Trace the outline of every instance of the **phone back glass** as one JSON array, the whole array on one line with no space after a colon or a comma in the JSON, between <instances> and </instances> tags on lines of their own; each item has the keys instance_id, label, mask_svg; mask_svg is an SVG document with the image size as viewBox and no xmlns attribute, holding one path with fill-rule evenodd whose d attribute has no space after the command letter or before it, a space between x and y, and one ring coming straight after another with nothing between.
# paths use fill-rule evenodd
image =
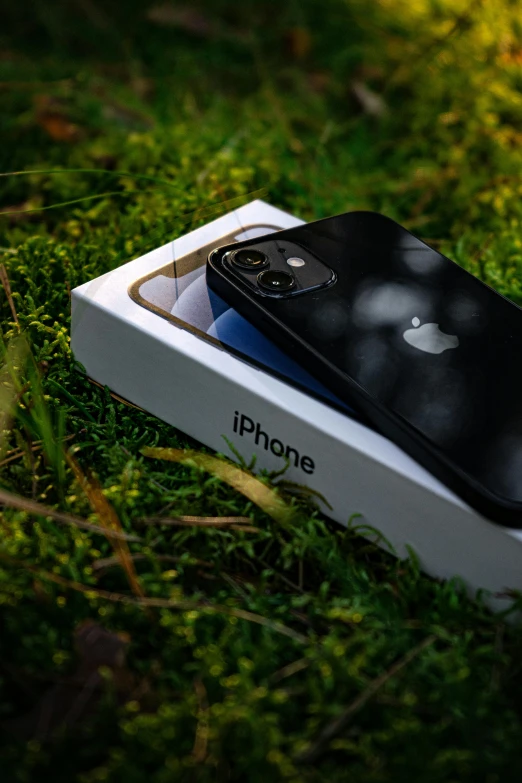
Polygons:
<instances>
[{"instance_id":1,"label":"phone back glass","mask_svg":"<svg viewBox=\"0 0 522 783\"><path fill-rule=\"evenodd\" d=\"M232 283L250 302L252 323L263 323L263 312L269 314L273 335L281 333L280 346L291 335L308 351L310 366L323 367L325 384L342 396L342 378L350 379L364 394L422 436L452 464L485 489L509 501L522 502L522 311L393 221L375 213L354 212L279 232L276 238L263 237L264 252L274 241L274 255L287 241L301 245L331 267L338 276L334 286L283 298L258 295L236 280ZM221 267L223 277L232 276ZM227 248L219 250L219 259ZM256 240L247 246L257 247Z\"/></svg>"}]
</instances>

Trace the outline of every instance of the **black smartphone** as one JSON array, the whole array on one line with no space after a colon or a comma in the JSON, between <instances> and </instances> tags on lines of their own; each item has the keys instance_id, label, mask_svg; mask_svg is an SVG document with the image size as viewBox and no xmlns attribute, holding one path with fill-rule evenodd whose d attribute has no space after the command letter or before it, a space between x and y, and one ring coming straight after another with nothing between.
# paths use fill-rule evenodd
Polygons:
<instances>
[{"instance_id":1,"label":"black smartphone","mask_svg":"<svg viewBox=\"0 0 522 783\"><path fill-rule=\"evenodd\" d=\"M389 218L372 212L352 212L213 250L208 257L206 276L210 288L339 398L356 409L375 428L395 442L484 516L507 527L522 527L522 310Z\"/></svg>"}]
</instances>

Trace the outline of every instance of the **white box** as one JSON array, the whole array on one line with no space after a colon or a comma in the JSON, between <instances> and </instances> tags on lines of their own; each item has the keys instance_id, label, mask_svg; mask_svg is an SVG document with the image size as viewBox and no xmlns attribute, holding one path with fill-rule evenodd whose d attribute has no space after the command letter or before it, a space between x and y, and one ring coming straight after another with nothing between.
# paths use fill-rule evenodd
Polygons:
<instances>
[{"instance_id":1,"label":"white box","mask_svg":"<svg viewBox=\"0 0 522 783\"><path fill-rule=\"evenodd\" d=\"M203 269L209 247L231 242L231 237L247 238L249 227L254 235L301 224L298 219L261 201L255 201L72 291L72 349L90 377L215 450L228 453L225 435L247 460L256 452L258 468L276 469L284 465L278 452L286 448L291 462L286 477L321 492L333 508L324 512L344 525L354 514L361 514L363 522L381 531L400 557L407 555L407 545L416 552L424 569L431 575L444 578L460 576L471 591L482 587L494 594L509 588L522 590L522 530L505 529L481 517L393 443L346 414L233 354L215 340L216 311L211 314ZM506 599L491 596L490 605L500 608L507 606ZM199 298L182 296L191 282ZM192 321L198 328L180 324L179 317ZM194 252L201 267L194 271Z\"/></svg>"}]
</instances>

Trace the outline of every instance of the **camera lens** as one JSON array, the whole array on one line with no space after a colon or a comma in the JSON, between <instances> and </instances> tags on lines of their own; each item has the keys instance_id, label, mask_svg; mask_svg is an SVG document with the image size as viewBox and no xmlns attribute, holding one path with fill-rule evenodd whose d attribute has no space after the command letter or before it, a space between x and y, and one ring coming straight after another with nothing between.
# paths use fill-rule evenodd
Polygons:
<instances>
[{"instance_id":1,"label":"camera lens","mask_svg":"<svg viewBox=\"0 0 522 783\"><path fill-rule=\"evenodd\" d=\"M258 269L268 265L268 257L261 251L253 249L244 248L237 251L232 256L231 261L238 266L247 269Z\"/></svg>"},{"instance_id":2,"label":"camera lens","mask_svg":"<svg viewBox=\"0 0 522 783\"><path fill-rule=\"evenodd\" d=\"M295 280L292 274L286 271L270 270L265 270L258 275L257 280L261 287L273 292L283 292L292 289L295 285Z\"/></svg>"}]
</instances>

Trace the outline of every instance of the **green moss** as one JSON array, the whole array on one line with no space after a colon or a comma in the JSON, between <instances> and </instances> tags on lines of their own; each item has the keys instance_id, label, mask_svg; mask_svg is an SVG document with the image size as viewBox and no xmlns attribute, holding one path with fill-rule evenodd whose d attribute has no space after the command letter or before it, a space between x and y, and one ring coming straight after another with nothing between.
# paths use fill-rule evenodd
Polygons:
<instances>
[{"instance_id":1,"label":"green moss","mask_svg":"<svg viewBox=\"0 0 522 783\"><path fill-rule=\"evenodd\" d=\"M0 217L0 259L8 273L18 318L34 356L5 445L20 456L2 466L2 488L98 523L86 497L63 460L59 438L71 436L79 463L94 472L127 531L143 538L129 544L143 590L149 598L196 601L197 609L144 608L69 589L38 572L118 594L131 594L123 569L99 564L114 551L104 537L5 507L0 519L0 763L4 781L126 782L204 780L517 781L522 773L521 631L465 596L458 580L442 584L423 575L414 559L396 562L356 533L331 526L304 502L296 504L296 523L285 531L225 483L193 468L142 458L142 446L197 447L179 430L122 404L87 381L69 349L69 290L258 195L309 220L356 208L377 209L400 221L517 303L522 304L521 68L519 8L506 0L487 3L417 0L298 2L200 0L197 11L156 11L157 23L146 17L152 3L93 1L52 8L40 3L11 3L0 31L1 170L39 172L0 178L0 210L18 210ZM90 687L73 640L86 619L129 637L126 665L102 667L95 707L82 714L77 702L87 698ZM140 519L160 515L249 516L259 533L145 526ZM30 732L32 709L42 722L46 698L58 711L60 683L71 679L72 704L56 731ZM362 81L386 102L379 117L366 113L353 97L352 80ZM373 694L371 684L426 639L430 643ZM3 293L0 306L4 344L19 333ZM350 717L329 741L321 742L321 731L352 704ZM268 619L268 628L233 615L244 609ZM295 631L294 637L278 633L279 623ZM204 606L226 606L233 614L208 610Z\"/></svg>"}]
</instances>

